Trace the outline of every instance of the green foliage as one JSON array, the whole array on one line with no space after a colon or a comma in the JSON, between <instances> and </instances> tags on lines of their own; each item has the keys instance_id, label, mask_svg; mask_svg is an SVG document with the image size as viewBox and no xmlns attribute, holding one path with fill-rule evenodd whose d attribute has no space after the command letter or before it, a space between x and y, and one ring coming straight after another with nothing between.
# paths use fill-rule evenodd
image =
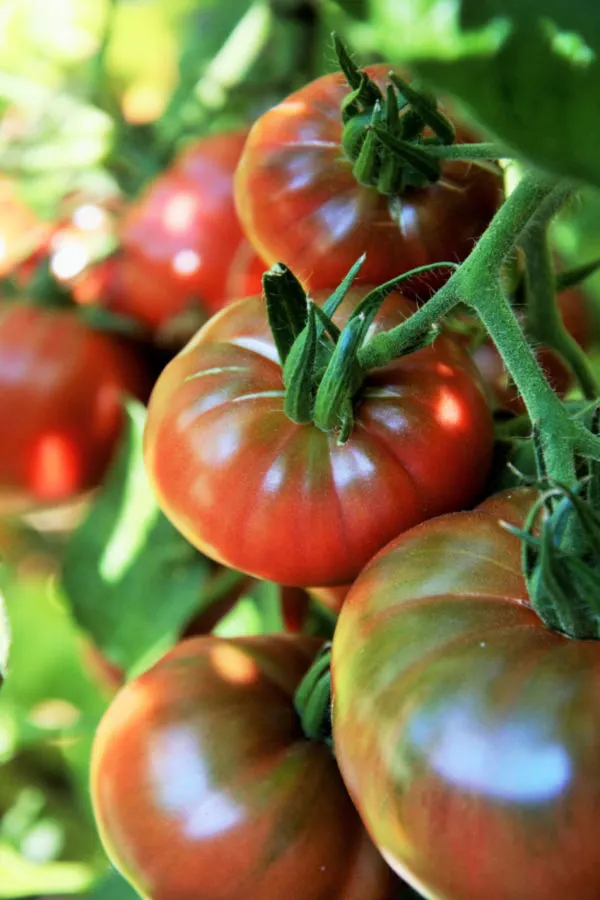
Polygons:
<instances>
[{"instance_id":1,"label":"green foliage","mask_svg":"<svg viewBox=\"0 0 600 900\"><path fill-rule=\"evenodd\" d=\"M184 625L201 607L203 583L208 579L210 568L208 561L189 544L161 513L151 490L142 462L142 438L145 412L141 404L130 404L128 428L115 463L86 519L72 536L66 551L62 580L75 618L107 658L125 670L139 667L156 658L174 642Z\"/></svg>"},{"instance_id":2,"label":"green foliage","mask_svg":"<svg viewBox=\"0 0 600 900\"><path fill-rule=\"evenodd\" d=\"M409 0L372 0L372 24L378 45L391 61L408 63L440 89L458 96L482 124L529 160L551 170L600 185L600 159L596 150L600 142L600 120L597 114L600 103L600 18L596 3L583 0Z\"/></svg>"}]
</instances>

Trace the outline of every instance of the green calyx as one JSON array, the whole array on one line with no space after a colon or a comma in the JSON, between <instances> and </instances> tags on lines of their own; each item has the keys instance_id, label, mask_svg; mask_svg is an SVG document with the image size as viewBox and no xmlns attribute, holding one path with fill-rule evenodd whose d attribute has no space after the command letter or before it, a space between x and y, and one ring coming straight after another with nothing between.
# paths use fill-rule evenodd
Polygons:
<instances>
[{"instance_id":1,"label":"green calyx","mask_svg":"<svg viewBox=\"0 0 600 900\"><path fill-rule=\"evenodd\" d=\"M454 126L438 108L435 98L414 88L393 72L389 73L389 83L384 94L376 83L353 62L341 41L334 34L334 44L339 63L351 90L342 103L341 112L343 126L342 145L346 155L353 164L353 172L358 182L366 186L377 188L384 195L402 194L407 188L420 188L438 180L441 176L443 155L436 151L453 143L455 136Z\"/></svg>"},{"instance_id":2,"label":"green calyx","mask_svg":"<svg viewBox=\"0 0 600 900\"><path fill-rule=\"evenodd\" d=\"M354 426L356 408L367 371L361 362L361 354L373 321L386 297L403 281L430 269L448 265L443 263L411 270L370 291L356 306L341 330L332 318L345 297L365 259L364 254L352 267L341 283L321 307L308 297L301 284L287 267L279 263L263 275L263 286L269 323L282 367L282 374L285 387L284 412L296 424L312 423L325 432L337 432L339 444L347 440ZM404 349L401 355L405 355L431 343L439 332L438 326L432 326L412 344Z\"/></svg>"},{"instance_id":3,"label":"green calyx","mask_svg":"<svg viewBox=\"0 0 600 900\"><path fill-rule=\"evenodd\" d=\"M548 628L575 639L600 639L600 463L590 459L577 459L578 480L574 488L546 478L539 433L535 428L532 439L538 477L539 497L533 506L522 529L506 526L522 540L522 567L532 605L540 618ZM599 411L598 407L583 416L591 421L590 429L594 434L598 433Z\"/></svg>"},{"instance_id":4,"label":"green calyx","mask_svg":"<svg viewBox=\"0 0 600 900\"><path fill-rule=\"evenodd\" d=\"M330 674L331 656L331 643L327 642L321 649L295 692L294 705L302 726L303 731L308 740L319 740L332 748L331 701L331 678Z\"/></svg>"}]
</instances>

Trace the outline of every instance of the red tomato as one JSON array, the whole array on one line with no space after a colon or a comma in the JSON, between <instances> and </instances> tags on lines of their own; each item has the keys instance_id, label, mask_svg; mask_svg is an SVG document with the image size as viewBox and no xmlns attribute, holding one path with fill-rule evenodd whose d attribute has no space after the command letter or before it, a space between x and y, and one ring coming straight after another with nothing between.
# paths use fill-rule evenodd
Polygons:
<instances>
[{"instance_id":1,"label":"red tomato","mask_svg":"<svg viewBox=\"0 0 600 900\"><path fill-rule=\"evenodd\" d=\"M228 639L205 637L184 641L149 671L123 688L103 719L96 736L92 759L92 797L102 840L113 861L143 896L158 900L330 900L392 900L400 886L373 847L345 791L332 753L324 744L305 738L293 704L294 692L321 643L315 639L281 636Z\"/></svg>"},{"instance_id":2,"label":"red tomato","mask_svg":"<svg viewBox=\"0 0 600 900\"><path fill-rule=\"evenodd\" d=\"M235 196L242 225L261 257L272 264L280 260L313 289L335 286L364 251L368 256L359 276L362 283L380 283L414 267L438 261L463 260L486 227L503 198L500 177L476 165L457 162L444 164L443 178L423 189L408 189L402 197L381 195L375 188L361 186L354 178L351 163L343 151L340 105L349 90L342 74L328 74L309 84L263 115L251 129L235 178ZM450 273L441 269L422 282L413 284L428 296ZM389 65L369 66L368 73L385 90ZM458 129L457 141L474 140L462 129Z\"/></svg>"},{"instance_id":3,"label":"red tomato","mask_svg":"<svg viewBox=\"0 0 600 900\"><path fill-rule=\"evenodd\" d=\"M250 252L235 211L232 190L233 173L245 142L246 131L206 137L191 145L176 161L174 165L151 183L137 202L133 203L125 216L120 230L121 254L108 289L107 304L113 311L128 315L153 329L157 329L192 306L199 305L209 313L215 312L231 299L230 268L242 251L248 253L245 267L254 264L255 258ZM260 281L249 279L249 293L260 292ZM236 269L233 287L245 289Z\"/></svg>"},{"instance_id":4,"label":"red tomato","mask_svg":"<svg viewBox=\"0 0 600 900\"><path fill-rule=\"evenodd\" d=\"M151 398L145 438L145 460L160 505L179 530L205 554L233 568L283 584L300 586L348 584L383 544L408 527L441 512L464 507L476 498L489 467L492 439L491 415L467 350L448 335L442 335L434 345L368 374L356 400L356 424L348 441L340 446L337 434L292 422L283 412L284 392L281 369L261 298L249 298L232 305L211 320L161 374ZM397 291L387 298L373 324L371 334L387 330L403 321L413 307ZM342 326L363 292L353 288L333 319Z\"/></svg>"},{"instance_id":5,"label":"red tomato","mask_svg":"<svg viewBox=\"0 0 600 900\"><path fill-rule=\"evenodd\" d=\"M523 413L525 409L523 402L503 363L501 356L492 342L488 340L478 347L473 356L487 386L489 387L492 401L497 406L517 414ZM593 330L591 313L584 294L575 287L558 294L558 305L566 328L583 349L588 349L593 342ZM574 380L571 370L554 351L543 345L536 350L538 360L555 392L563 397L573 386Z\"/></svg>"},{"instance_id":6,"label":"red tomato","mask_svg":"<svg viewBox=\"0 0 600 900\"><path fill-rule=\"evenodd\" d=\"M486 501L478 510L440 517L403 534L380 553L356 581L341 612L333 643L334 735L337 758L346 783L373 838L390 864L425 895L440 900L565 900L597 900L600 894L597 836L600 813L597 785L600 766L600 643L593 641L576 641L546 629L531 607L520 565L521 541L501 527L499 517L520 525L533 499L530 492L519 491Z\"/></svg>"},{"instance_id":7,"label":"red tomato","mask_svg":"<svg viewBox=\"0 0 600 900\"><path fill-rule=\"evenodd\" d=\"M43 309L16 303L4 308L0 314L0 510L4 513L62 502L99 483L111 459L122 425L122 398L125 393L144 399L149 387L143 366L130 346L110 335L92 331L79 320L74 312Z\"/></svg>"}]
</instances>

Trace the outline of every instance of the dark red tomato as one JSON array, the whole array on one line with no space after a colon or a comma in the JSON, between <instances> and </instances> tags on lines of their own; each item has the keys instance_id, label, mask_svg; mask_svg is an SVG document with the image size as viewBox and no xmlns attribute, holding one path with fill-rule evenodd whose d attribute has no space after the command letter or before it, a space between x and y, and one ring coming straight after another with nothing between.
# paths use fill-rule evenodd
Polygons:
<instances>
[{"instance_id":1,"label":"dark red tomato","mask_svg":"<svg viewBox=\"0 0 600 900\"><path fill-rule=\"evenodd\" d=\"M490 392L491 399L494 405L517 414L526 411L523 402L516 388L504 366L500 355L491 341L485 341L473 354L476 363ZM584 294L575 287L560 293L558 299L559 308L566 328L582 348L587 349L593 344L593 327L591 313ZM564 396L574 384L574 379L570 369L555 352L542 345L536 349L536 355L552 387L559 396Z\"/></svg>"},{"instance_id":2,"label":"dark red tomato","mask_svg":"<svg viewBox=\"0 0 600 900\"><path fill-rule=\"evenodd\" d=\"M123 422L122 400L125 393L145 400L149 387L145 370L131 347L113 336L90 330L70 311L46 310L16 303L4 308L0 315L0 509L4 513L66 501L99 483L111 459Z\"/></svg>"},{"instance_id":3,"label":"dark red tomato","mask_svg":"<svg viewBox=\"0 0 600 900\"><path fill-rule=\"evenodd\" d=\"M162 900L390 900L400 885L374 848L344 788L333 755L325 745L305 738L293 704L294 692L320 645L319 640L279 635L228 640L208 637L185 640L149 671L123 688L103 719L96 736L92 758L92 798L101 836L111 859L144 897Z\"/></svg>"},{"instance_id":4,"label":"dark red tomato","mask_svg":"<svg viewBox=\"0 0 600 900\"><path fill-rule=\"evenodd\" d=\"M246 131L210 136L194 143L177 159L174 165L150 184L138 201L132 204L122 223L120 231L121 254L108 289L107 305L114 311L130 316L153 329L157 329L192 306L199 305L209 314L219 310L230 298L230 268L241 248L248 246L237 218L232 193L233 173L244 145ZM250 293L261 292L259 281L249 283ZM253 256L244 263L249 267Z\"/></svg>"},{"instance_id":5,"label":"dark red tomato","mask_svg":"<svg viewBox=\"0 0 600 900\"><path fill-rule=\"evenodd\" d=\"M340 446L337 434L294 423L283 412L284 390L276 349L267 323L264 300L254 297L234 304L209 321L160 376L151 398L145 438L145 461L160 505L179 530L206 555L239 570L283 584L300 586L348 584L383 544L408 527L441 512L464 507L476 498L489 467L492 438L491 414L467 351L451 337L443 334L432 346L368 374L359 395L355 427L348 441ZM412 304L396 292L388 297L372 326L372 335L404 321ZM362 291L352 289L333 320L342 326L356 305Z\"/></svg>"},{"instance_id":6,"label":"dark red tomato","mask_svg":"<svg viewBox=\"0 0 600 900\"><path fill-rule=\"evenodd\" d=\"M532 495L519 491L484 503L478 510L441 517L410 530L383 550L357 579L342 609L333 643L334 737L337 757L344 779L375 842L391 865L426 896L442 900L554 900L596 900L600 895L600 872L597 836L600 814L598 783L600 767L600 643L572 640L546 629L531 608L520 566L520 540L503 529L499 517L521 525Z\"/></svg>"},{"instance_id":7,"label":"dark red tomato","mask_svg":"<svg viewBox=\"0 0 600 900\"><path fill-rule=\"evenodd\" d=\"M309 84L263 115L251 129L235 178L235 196L242 225L261 257L271 264L281 260L313 289L336 285L365 250L368 255L359 278L365 283L380 283L414 267L438 261L463 260L486 227L502 199L502 185L497 175L476 165L457 162L445 164L442 180L423 189L407 191L403 196L382 196L375 188L363 187L356 181L341 144L342 132L340 104L349 91L342 74L328 74ZM367 71L380 86L385 87L389 65L370 66ZM432 286L438 286L449 273L441 270L419 286L428 297ZM461 128L456 138L462 142L474 139Z\"/></svg>"}]
</instances>

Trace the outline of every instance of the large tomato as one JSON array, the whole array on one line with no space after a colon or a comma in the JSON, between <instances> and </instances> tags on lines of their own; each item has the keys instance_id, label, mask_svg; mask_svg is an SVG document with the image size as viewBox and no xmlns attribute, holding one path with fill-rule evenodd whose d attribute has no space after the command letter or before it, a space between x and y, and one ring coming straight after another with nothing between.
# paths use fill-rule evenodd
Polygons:
<instances>
[{"instance_id":1,"label":"large tomato","mask_svg":"<svg viewBox=\"0 0 600 900\"><path fill-rule=\"evenodd\" d=\"M128 315L153 329L157 329L192 306L200 306L205 312L213 313L234 296L231 292L242 286L249 294L261 292L259 264L243 233L236 214L232 193L233 173L244 145L246 131L209 136L195 142L175 161L174 165L155 179L125 215L120 230L121 250L108 285L106 303L113 311ZM245 252L247 258L244 264L248 270L254 265L257 274L243 282L236 271Z\"/></svg>"},{"instance_id":2,"label":"large tomato","mask_svg":"<svg viewBox=\"0 0 600 900\"><path fill-rule=\"evenodd\" d=\"M147 375L140 360L129 345L110 335L91 330L72 311L43 309L19 303L5 307L0 314L0 510L5 513L64 501L99 483L112 456L121 428L123 415L122 400L125 393L145 400L149 389Z\"/></svg>"},{"instance_id":3,"label":"large tomato","mask_svg":"<svg viewBox=\"0 0 600 900\"><path fill-rule=\"evenodd\" d=\"M143 896L155 900L334 900L393 900L400 885L374 848L344 788L333 756L325 744L305 738L293 704L294 692L321 643L311 638L272 636L226 640L212 637L192 638L179 645L148 672L123 688L103 719L95 740L92 761L92 797L101 835L112 860Z\"/></svg>"},{"instance_id":4,"label":"large tomato","mask_svg":"<svg viewBox=\"0 0 600 900\"><path fill-rule=\"evenodd\" d=\"M502 184L497 175L476 165L454 162L443 165L443 178L423 189L408 189L403 196L385 196L355 181L351 163L343 151L340 105L349 90L342 74L328 74L309 84L263 115L252 127L236 174L235 193L240 219L253 245L268 263L285 262L310 288L330 287L338 283L363 252L368 254L359 278L365 283L380 283L414 267L438 261L463 260L486 227L502 199ZM372 78L384 89L389 66L383 64L367 68ZM426 293L449 273L441 270L427 279ZM463 141L474 139L460 128L456 139Z\"/></svg>"},{"instance_id":5,"label":"large tomato","mask_svg":"<svg viewBox=\"0 0 600 900\"><path fill-rule=\"evenodd\" d=\"M596 900L600 895L600 870L596 836L600 822L600 701L597 688L600 671L600 643L573 640L546 629L531 607L520 565L520 540L503 528L500 519L520 525L533 499L529 492L517 491L486 502L475 511L445 516L423 524L398 538L380 553L355 582L341 612L333 644L334 736L337 758L346 783L373 838L390 864L426 896L440 900L542 900Z\"/></svg>"},{"instance_id":6,"label":"large tomato","mask_svg":"<svg viewBox=\"0 0 600 900\"><path fill-rule=\"evenodd\" d=\"M494 405L517 414L524 412L525 408L522 400L504 365L501 357L493 343L488 339L475 350L474 359L490 391L491 399ZM592 315L584 294L575 287L558 294L558 306L566 329L583 349L587 349L594 343ZM556 352L543 345L536 348L536 356L552 387L560 396L564 396L572 386L574 381L572 372Z\"/></svg>"},{"instance_id":7,"label":"large tomato","mask_svg":"<svg viewBox=\"0 0 600 900\"><path fill-rule=\"evenodd\" d=\"M464 507L475 499L488 469L492 441L491 414L467 351L450 336L443 334L433 345L368 374L356 400L356 423L348 441L340 445L337 433L325 433L312 424L298 426L285 415L282 373L260 296L235 303L210 320L161 374L151 398L145 438L145 460L160 506L184 535L204 553L236 569L284 584L303 586L348 584L379 548L407 527L441 512ZM405 320L412 305L397 292L388 296L373 324L371 334L387 330ZM333 319L342 326L362 292L353 288Z\"/></svg>"}]
</instances>

